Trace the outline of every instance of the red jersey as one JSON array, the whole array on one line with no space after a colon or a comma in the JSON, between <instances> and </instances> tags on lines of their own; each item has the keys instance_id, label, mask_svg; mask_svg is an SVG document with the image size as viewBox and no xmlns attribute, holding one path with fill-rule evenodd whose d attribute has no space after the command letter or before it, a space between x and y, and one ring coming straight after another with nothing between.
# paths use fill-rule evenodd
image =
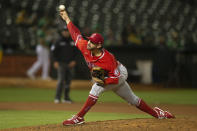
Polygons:
<instances>
[{"instance_id":1,"label":"red jersey","mask_svg":"<svg viewBox=\"0 0 197 131\"><path fill-rule=\"evenodd\" d=\"M107 73L107 77L105 77L105 84L117 84L119 79L120 74L118 69L118 63L113 55L106 50L104 48L102 51L102 55L97 57L98 56L93 56L90 50L87 49L87 47L88 41L83 39L83 38L78 28L71 22L70 21L68 25L67 25L72 38L75 42L75 46L81 51L90 70L95 66L100 67L106 71Z\"/></svg>"}]
</instances>

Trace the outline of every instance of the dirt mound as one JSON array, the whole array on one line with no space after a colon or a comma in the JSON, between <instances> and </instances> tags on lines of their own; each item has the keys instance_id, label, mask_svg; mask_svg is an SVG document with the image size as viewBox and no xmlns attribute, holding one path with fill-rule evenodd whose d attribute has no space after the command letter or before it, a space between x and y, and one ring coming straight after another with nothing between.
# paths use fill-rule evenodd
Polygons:
<instances>
[{"instance_id":1,"label":"dirt mound","mask_svg":"<svg viewBox=\"0 0 197 131\"><path fill-rule=\"evenodd\" d=\"M18 131L41 131L45 130L50 131L64 131L62 130L71 131L118 131L122 130L123 131L132 131L130 130L137 131L173 131L177 130L182 131L189 130L193 130L197 129L197 121L190 119L186 118L170 119L159 120L152 118L154 119L141 119L121 120L102 121L92 122L88 122L82 125L70 126L63 126L60 124L52 125L48 125L32 127L28 127L11 129L10 130ZM7 130L3 130L5 131L9 131L9 130L8 128Z\"/></svg>"}]
</instances>

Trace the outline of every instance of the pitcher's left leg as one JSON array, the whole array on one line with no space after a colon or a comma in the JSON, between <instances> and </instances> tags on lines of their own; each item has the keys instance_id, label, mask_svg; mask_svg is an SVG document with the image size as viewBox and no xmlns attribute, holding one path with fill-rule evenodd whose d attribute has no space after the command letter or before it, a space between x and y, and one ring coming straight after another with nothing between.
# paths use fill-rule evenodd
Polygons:
<instances>
[{"instance_id":1,"label":"pitcher's left leg","mask_svg":"<svg viewBox=\"0 0 197 131\"><path fill-rule=\"evenodd\" d=\"M81 124L85 122L84 119L85 114L95 105L99 96L105 89L103 87L99 86L96 84L95 83L92 87L92 88L88 97L84 105L79 112L79 113L70 119L64 121L63 124L64 125L72 125Z\"/></svg>"}]
</instances>

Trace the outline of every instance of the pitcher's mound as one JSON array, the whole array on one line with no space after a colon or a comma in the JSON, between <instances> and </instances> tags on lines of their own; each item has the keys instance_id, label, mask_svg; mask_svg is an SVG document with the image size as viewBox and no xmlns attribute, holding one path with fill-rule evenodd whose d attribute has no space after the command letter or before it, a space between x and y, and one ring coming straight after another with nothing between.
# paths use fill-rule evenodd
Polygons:
<instances>
[{"instance_id":1,"label":"pitcher's mound","mask_svg":"<svg viewBox=\"0 0 197 131\"><path fill-rule=\"evenodd\" d=\"M195 119L187 118L166 119L160 120L156 119L152 118L154 119L141 119L121 120L102 121L92 122L88 122L82 125L66 126L60 125L62 124L51 125L47 125L32 127L15 128L14 130L23 131L64 131L62 130L69 131L132 131L166 131L185 130L193 130L197 129L197 122Z\"/></svg>"}]
</instances>

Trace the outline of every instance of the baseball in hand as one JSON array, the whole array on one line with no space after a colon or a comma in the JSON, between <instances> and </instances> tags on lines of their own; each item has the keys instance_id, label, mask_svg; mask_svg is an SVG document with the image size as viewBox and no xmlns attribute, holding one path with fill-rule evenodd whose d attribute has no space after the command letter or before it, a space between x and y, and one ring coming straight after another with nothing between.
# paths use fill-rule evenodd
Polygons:
<instances>
[{"instance_id":1,"label":"baseball in hand","mask_svg":"<svg viewBox=\"0 0 197 131\"><path fill-rule=\"evenodd\" d=\"M59 9L60 11L64 11L65 10L65 6L63 5L59 5Z\"/></svg>"}]
</instances>

